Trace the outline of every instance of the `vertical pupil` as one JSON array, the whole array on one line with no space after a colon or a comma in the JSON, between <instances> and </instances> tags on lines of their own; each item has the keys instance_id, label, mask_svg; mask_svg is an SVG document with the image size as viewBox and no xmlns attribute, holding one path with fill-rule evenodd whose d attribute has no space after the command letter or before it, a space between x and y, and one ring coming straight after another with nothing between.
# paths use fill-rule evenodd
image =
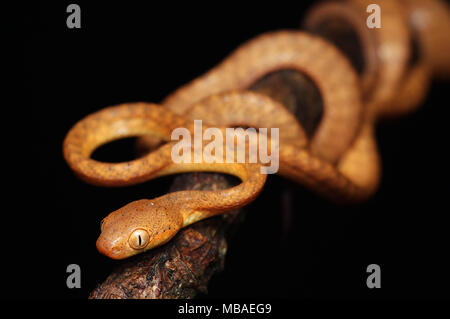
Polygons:
<instances>
[{"instance_id":1,"label":"vertical pupil","mask_svg":"<svg viewBox=\"0 0 450 319\"><path fill-rule=\"evenodd\" d=\"M141 237L142 236L138 235L138 245L141 246L142 242Z\"/></svg>"}]
</instances>

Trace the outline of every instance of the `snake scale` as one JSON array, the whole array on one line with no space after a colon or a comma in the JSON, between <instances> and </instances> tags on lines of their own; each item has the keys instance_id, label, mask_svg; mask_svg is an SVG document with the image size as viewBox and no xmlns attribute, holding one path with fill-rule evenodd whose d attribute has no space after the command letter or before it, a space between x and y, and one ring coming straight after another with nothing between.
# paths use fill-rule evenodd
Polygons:
<instances>
[{"instance_id":1,"label":"snake scale","mask_svg":"<svg viewBox=\"0 0 450 319\"><path fill-rule=\"evenodd\" d=\"M362 0L320 3L309 11L304 24L305 31L279 31L263 34L243 44L214 68L173 92L161 104L143 103L128 103L103 109L86 117L74 125L64 140L63 151L66 161L78 177L89 183L101 186L122 186L140 183L165 175L198 171L220 172L236 176L242 181L239 185L225 190L213 191L181 191L167 194L157 198L137 200L111 213L103 220L97 246L101 253L115 259L123 259L166 243L182 228L203 219L241 207L256 199L266 181L266 174L261 173L262 163L215 163L203 153L199 163L175 163L170 156L175 143L169 138L174 129L182 127L194 134L194 120L203 120L202 134L210 127L216 127L223 132L229 127L243 126L259 128L279 128L279 173L332 201L348 203L364 201L376 191L380 177L380 161L374 134L376 119L406 113L416 108L426 93L430 76L437 67L432 63L439 63L440 76L450 71L443 59L430 61L433 52L439 49L436 41L424 41L432 27L418 21L417 11L436 12L419 1L378 1L383 10L383 28L371 31L365 27L365 8L369 2ZM251 85L266 75L279 70L293 70L304 74L314 82L320 93L323 103L322 117L312 136L308 136L296 117L287 110L283 104L264 94L250 91ZM152 147L155 140L166 142L142 157L131 161L119 163L106 163L91 159L92 152L100 146L114 140L131 136L141 137L140 143ZM356 34L363 63L358 66L341 40L349 29ZM413 59L412 33L419 34L419 55ZM400 8L405 2L408 6L407 14ZM447 21L440 12L439 19Z\"/></svg>"}]
</instances>

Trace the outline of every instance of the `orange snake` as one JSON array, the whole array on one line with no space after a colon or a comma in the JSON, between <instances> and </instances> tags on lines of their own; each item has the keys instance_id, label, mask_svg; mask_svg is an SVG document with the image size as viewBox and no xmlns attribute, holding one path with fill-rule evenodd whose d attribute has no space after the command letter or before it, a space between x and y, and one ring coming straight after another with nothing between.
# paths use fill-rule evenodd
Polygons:
<instances>
[{"instance_id":1,"label":"orange snake","mask_svg":"<svg viewBox=\"0 0 450 319\"><path fill-rule=\"evenodd\" d=\"M107 216L102 223L102 231L97 241L97 247L100 252L114 259L123 259L166 243L183 227L203 219L246 205L257 197L267 177L260 172L261 163L208 163L205 159L200 163L174 163L170 155L174 142L169 141L171 133L175 128L184 127L193 133L193 119L201 119L210 126L227 127L239 125L253 127L280 127L279 154L280 174L287 177L332 200L343 202L353 202L365 200L376 190L380 176L380 161L373 133L375 120L386 110L387 101L370 103L366 101L363 109L360 93L358 76L344 55L335 47L319 37L298 31L279 31L262 35L244 44L215 68L174 92L159 105L147 103L130 103L104 109L88 116L74 125L65 138L63 148L64 156L71 169L82 179L92 184L104 186L120 186L136 184L161 176L185 172L201 171L220 172L233 175L242 180L241 184L226 190L214 191L180 191L149 200L134 201ZM285 109L283 105L263 94L247 91L250 85L266 74L283 69L296 70L310 77L318 87L323 100L323 116L313 136L309 139L294 116ZM93 151L102 144L129 136L152 136L165 141L164 145L142 157L129 162L117 163L98 162L90 158ZM203 132L209 127L204 125Z\"/></svg>"}]
</instances>

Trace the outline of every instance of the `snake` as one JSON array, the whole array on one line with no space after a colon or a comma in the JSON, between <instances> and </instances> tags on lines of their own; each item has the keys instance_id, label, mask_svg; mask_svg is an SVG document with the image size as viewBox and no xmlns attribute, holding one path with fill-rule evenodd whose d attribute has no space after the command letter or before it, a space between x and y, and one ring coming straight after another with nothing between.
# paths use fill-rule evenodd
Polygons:
<instances>
[{"instance_id":1,"label":"snake","mask_svg":"<svg viewBox=\"0 0 450 319\"><path fill-rule=\"evenodd\" d=\"M241 45L218 65L203 75L176 90L160 104L143 102L123 104L106 108L87 116L78 122L69 130L63 143L63 155L69 166L79 178L94 185L110 187L138 184L161 176L189 172L220 172L238 177L242 183L225 190L200 191L194 190L178 191L152 199L141 199L130 203L109 214L101 223L101 232L96 244L99 252L113 259L124 259L167 243L182 228L204 219L244 206L256 199L268 178L261 170L263 163L216 163L203 154L199 163L175 163L171 156L175 142L169 138L174 129L182 127L194 134L193 120L201 119L208 123L202 129L202 133L213 127L225 132L226 128L236 126L279 128L279 174L296 182L324 197L335 202L354 203L366 200L376 191L380 178L380 160L374 133L376 120L386 113L385 93L380 94L384 99L369 97L363 88L377 82L376 78L363 81L348 58L337 47L320 36L301 31L276 31L260 35ZM287 69L295 70L307 75L318 86L323 102L323 113L319 125L312 136L308 136L296 118L280 103L268 96L247 90L255 81L272 72ZM163 145L135 160L119 163L100 162L91 158L93 151L103 144L128 136L151 137L164 141Z\"/></svg>"}]
</instances>

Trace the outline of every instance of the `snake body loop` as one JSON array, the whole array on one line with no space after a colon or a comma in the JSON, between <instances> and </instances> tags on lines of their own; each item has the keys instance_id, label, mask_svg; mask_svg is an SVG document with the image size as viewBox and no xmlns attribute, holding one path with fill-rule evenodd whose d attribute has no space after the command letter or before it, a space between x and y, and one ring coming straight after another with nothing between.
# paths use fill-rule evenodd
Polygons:
<instances>
[{"instance_id":1,"label":"snake body loop","mask_svg":"<svg viewBox=\"0 0 450 319\"><path fill-rule=\"evenodd\" d=\"M359 37L364 65L357 74L350 61L336 46L317 36L298 31L281 31L264 34L245 43L213 69L177 90L166 98L161 105L146 103L131 103L107 108L86 117L74 125L65 138L63 148L64 156L71 169L87 183L104 186L120 186L136 184L166 175L186 172L203 171L227 173L240 178L241 184L226 190L214 191L180 191L149 200L137 200L108 215L103 221L101 234L97 241L97 247L100 252L114 259L122 259L161 245L169 240L183 227L203 219L246 205L257 197L267 178L261 171L262 163L216 163L202 153L200 162L188 163L176 163L171 159L174 143L169 137L175 128L185 128L194 135L194 120L204 120L202 132L214 126L223 132L230 126L245 126L257 128L279 128L279 173L336 202L357 202L365 200L375 192L380 178L380 161L374 134L374 125L380 116L397 115L414 109L425 94L431 70L424 55L413 61L410 44L412 38L407 15L401 13L399 1L379 0L383 10L383 29L368 32L359 15L368 2L364 0L349 0L339 4L329 3L317 6L308 15L305 26L308 30L321 34L325 22L337 18L351 26ZM256 81L272 72L281 70L294 70L306 75L318 87L323 103L323 114L318 126L310 137L299 122L284 106L267 95L247 91ZM140 158L125 163L102 163L89 158L93 151L102 144L128 136L138 136L143 144L153 145L155 140L164 140L165 144ZM197 151L191 148L192 156Z\"/></svg>"},{"instance_id":2,"label":"snake body loop","mask_svg":"<svg viewBox=\"0 0 450 319\"><path fill-rule=\"evenodd\" d=\"M274 71L289 69L298 71L310 77L320 90L323 102L323 114L319 125L309 143L311 152L325 160L335 163L343 153L350 145L355 137L362 119L362 109L358 87L358 78L348 62L339 51L321 38L299 31L279 31L264 34L249 41L241 46L215 68L175 91L162 102L168 109L182 115L195 103L211 95L231 90L246 89L260 78Z\"/></svg>"}]
</instances>

